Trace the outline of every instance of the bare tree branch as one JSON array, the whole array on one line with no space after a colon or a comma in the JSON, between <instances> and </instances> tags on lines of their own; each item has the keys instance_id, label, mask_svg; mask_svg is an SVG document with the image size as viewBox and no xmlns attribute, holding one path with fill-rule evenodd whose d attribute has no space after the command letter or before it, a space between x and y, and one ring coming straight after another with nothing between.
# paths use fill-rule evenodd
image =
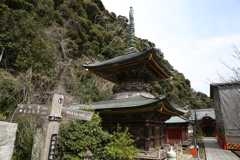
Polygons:
<instances>
[{"instance_id":1,"label":"bare tree branch","mask_svg":"<svg viewBox=\"0 0 240 160\"><path fill-rule=\"evenodd\" d=\"M239 64L237 64L234 65L236 66L232 66L228 64L222 60L220 58L221 63L231 71L232 75L224 75L226 76L221 75L219 71L218 70L219 79L220 81L225 83L230 82L236 82L240 81L240 68ZM232 54L232 57L238 61L238 63L239 63L240 59L240 52L236 46L237 45L232 45L233 51L234 49L234 54Z\"/></svg>"}]
</instances>

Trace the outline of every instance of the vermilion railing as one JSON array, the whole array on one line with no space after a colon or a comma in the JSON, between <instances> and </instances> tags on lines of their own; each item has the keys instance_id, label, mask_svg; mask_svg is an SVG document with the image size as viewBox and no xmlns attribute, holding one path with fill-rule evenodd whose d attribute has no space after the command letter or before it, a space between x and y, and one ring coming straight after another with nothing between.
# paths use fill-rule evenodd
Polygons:
<instances>
[{"instance_id":1,"label":"vermilion railing","mask_svg":"<svg viewBox=\"0 0 240 160\"><path fill-rule=\"evenodd\" d=\"M218 144L225 150L229 149L230 150L240 150L240 135L228 135L220 133L218 133Z\"/></svg>"}]
</instances>

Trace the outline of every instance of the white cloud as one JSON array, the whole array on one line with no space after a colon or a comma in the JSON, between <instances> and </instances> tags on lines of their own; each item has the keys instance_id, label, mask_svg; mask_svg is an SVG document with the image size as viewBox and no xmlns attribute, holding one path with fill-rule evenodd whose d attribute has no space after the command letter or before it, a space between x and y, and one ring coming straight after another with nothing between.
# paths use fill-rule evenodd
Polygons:
<instances>
[{"instance_id":1,"label":"white cloud","mask_svg":"<svg viewBox=\"0 0 240 160\"><path fill-rule=\"evenodd\" d=\"M231 49L231 45L236 44L240 44L240 34L235 34L237 35L225 35L217 37L214 37L209 39L201 40L196 42L196 50L192 53L195 55L210 55L214 53L214 55L217 51L219 55L224 52L228 52L227 54L229 54L229 51Z\"/></svg>"}]
</instances>

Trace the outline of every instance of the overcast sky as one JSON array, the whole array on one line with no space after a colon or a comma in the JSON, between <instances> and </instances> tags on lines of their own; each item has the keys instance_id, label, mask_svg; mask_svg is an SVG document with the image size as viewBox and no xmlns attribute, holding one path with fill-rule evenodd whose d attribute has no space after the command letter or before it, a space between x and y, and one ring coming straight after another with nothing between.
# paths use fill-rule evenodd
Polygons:
<instances>
[{"instance_id":1,"label":"overcast sky","mask_svg":"<svg viewBox=\"0 0 240 160\"><path fill-rule=\"evenodd\" d=\"M121 15L129 17L129 10L132 5L134 10L135 26L135 36L143 39L147 39L152 42L155 43L156 47L161 49L165 57L175 69L184 74L186 78L191 81L191 86L194 90L202 92L209 95L210 85L209 79L215 82L219 82L217 71L219 71L221 75L226 76L232 73L222 64L221 60L233 66L237 64L237 63L231 55L235 53L234 52L231 46L235 45L240 49L240 0L102 0L105 7L109 12L114 12L117 16Z\"/></svg>"}]
</instances>

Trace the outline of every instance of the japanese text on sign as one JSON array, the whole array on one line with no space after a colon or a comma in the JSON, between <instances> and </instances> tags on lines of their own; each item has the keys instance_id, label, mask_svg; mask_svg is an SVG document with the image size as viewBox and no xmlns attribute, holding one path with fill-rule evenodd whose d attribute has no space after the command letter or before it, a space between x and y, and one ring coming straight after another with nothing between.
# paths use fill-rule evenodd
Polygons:
<instances>
[{"instance_id":1,"label":"japanese text on sign","mask_svg":"<svg viewBox=\"0 0 240 160\"><path fill-rule=\"evenodd\" d=\"M62 114L64 118L71 118L84 120L89 121L91 120L93 113L94 112L90 112L79 110L69 108L63 107Z\"/></svg>"},{"instance_id":2,"label":"japanese text on sign","mask_svg":"<svg viewBox=\"0 0 240 160\"><path fill-rule=\"evenodd\" d=\"M57 138L57 134L52 134L50 143L49 152L48 160L54 160L55 156L56 144Z\"/></svg>"},{"instance_id":3,"label":"japanese text on sign","mask_svg":"<svg viewBox=\"0 0 240 160\"><path fill-rule=\"evenodd\" d=\"M32 105L26 104L18 104L18 108L17 109L18 113L25 114L33 114L48 115L49 113L49 108L45 105L31 104Z\"/></svg>"}]
</instances>

